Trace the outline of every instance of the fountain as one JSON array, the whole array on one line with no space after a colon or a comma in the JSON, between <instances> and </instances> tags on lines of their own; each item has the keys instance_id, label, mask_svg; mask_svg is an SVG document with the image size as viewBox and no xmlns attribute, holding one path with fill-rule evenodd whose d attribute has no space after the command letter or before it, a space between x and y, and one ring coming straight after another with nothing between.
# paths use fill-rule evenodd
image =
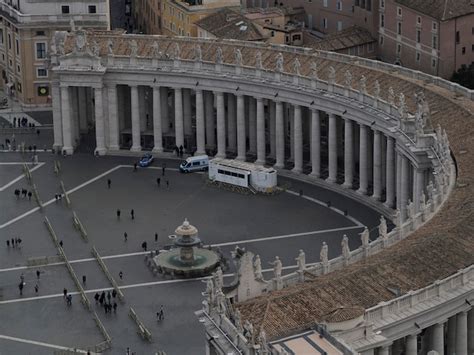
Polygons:
<instances>
[{"instance_id":1,"label":"fountain","mask_svg":"<svg viewBox=\"0 0 474 355\"><path fill-rule=\"evenodd\" d=\"M213 250L200 247L201 241L197 236L198 232L197 228L189 223L186 218L182 225L177 227L175 231L175 235L169 237L174 240L174 248L169 251L162 252L153 258L154 261L163 273L186 277L197 277L206 275L211 273L220 264L220 256Z\"/></svg>"}]
</instances>

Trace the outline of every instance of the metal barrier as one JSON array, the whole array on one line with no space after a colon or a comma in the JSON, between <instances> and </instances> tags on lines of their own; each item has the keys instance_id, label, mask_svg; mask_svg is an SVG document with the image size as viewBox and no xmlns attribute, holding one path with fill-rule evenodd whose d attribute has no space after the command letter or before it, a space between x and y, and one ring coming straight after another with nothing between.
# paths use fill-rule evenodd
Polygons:
<instances>
[{"instance_id":1,"label":"metal barrier","mask_svg":"<svg viewBox=\"0 0 474 355\"><path fill-rule=\"evenodd\" d=\"M138 327L138 334L144 339L145 339L150 342L152 341L152 337L151 333L145 326L138 317L135 311L132 307L130 307L129 312L129 316L134 320Z\"/></svg>"},{"instance_id":2,"label":"metal barrier","mask_svg":"<svg viewBox=\"0 0 474 355\"><path fill-rule=\"evenodd\" d=\"M103 261L100 255L97 251L95 247L96 246L93 246L91 251L94 256L105 274L111 284L117 293L118 296L121 302L122 300L122 303L124 299L124 295L123 293L118 286L118 285L113 277L110 273L107 267Z\"/></svg>"},{"instance_id":3,"label":"metal barrier","mask_svg":"<svg viewBox=\"0 0 474 355\"><path fill-rule=\"evenodd\" d=\"M70 207L71 203L70 199L69 198L68 194L65 188L63 181L60 181L60 187L65 198L67 206Z\"/></svg>"},{"instance_id":4,"label":"metal barrier","mask_svg":"<svg viewBox=\"0 0 474 355\"><path fill-rule=\"evenodd\" d=\"M73 212L73 223L74 227L78 230L81 236L84 240L84 241L88 242L88 238L87 233L83 225L79 219L74 211Z\"/></svg>"}]
</instances>

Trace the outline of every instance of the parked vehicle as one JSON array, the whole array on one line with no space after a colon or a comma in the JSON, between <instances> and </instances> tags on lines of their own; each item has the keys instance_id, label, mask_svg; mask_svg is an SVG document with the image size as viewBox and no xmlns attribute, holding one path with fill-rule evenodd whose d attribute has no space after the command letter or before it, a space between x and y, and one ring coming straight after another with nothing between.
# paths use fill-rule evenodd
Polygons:
<instances>
[{"instance_id":1,"label":"parked vehicle","mask_svg":"<svg viewBox=\"0 0 474 355\"><path fill-rule=\"evenodd\" d=\"M148 153L144 154L146 155L143 155L139 162L140 167L145 167L149 166L153 162L154 158L152 154Z\"/></svg>"},{"instance_id":2,"label":"parked vehicle","mask_svg":"<svg viewBox=\"0 0 474 355\"><path fill-rule=\"evenodd\" d=\"M181 172L185 173L197 171L207 171L209 166L209 159L207 155L199 155L201 156L197 156L189 157L180 164L179 168Z\"/></svg>"}]
</instances>

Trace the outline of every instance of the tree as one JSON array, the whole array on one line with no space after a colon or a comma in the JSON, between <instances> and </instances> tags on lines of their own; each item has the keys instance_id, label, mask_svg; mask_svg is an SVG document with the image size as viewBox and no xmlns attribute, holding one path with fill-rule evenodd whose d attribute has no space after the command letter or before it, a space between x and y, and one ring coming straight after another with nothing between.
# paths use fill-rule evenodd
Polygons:
<instances>
[{"instance_id":1,"label":"tree","mask_svg":"<svg viewBox=\"0 0 474 355\"><path fill-rule=\"evenodd\" d=\"M455 82L465 87L470 89L474 89L474 62L473 62L467 67L466 65L462 65L457 72L454 72L451 81Z\"/></svg>"}]
</instances>

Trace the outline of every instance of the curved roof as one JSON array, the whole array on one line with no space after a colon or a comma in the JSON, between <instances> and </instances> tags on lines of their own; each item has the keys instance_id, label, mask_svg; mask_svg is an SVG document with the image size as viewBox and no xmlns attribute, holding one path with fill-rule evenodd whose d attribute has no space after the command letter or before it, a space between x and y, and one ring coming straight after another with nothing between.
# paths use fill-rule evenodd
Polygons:
<instances>
[{"instance_id":1,"label":"curved roof","mask_svg":"<svg viewBox=\"0 0 474 355\"><path fill-rule=\"evenodd\" d=\"M273 71L276 66L276 56L280 49L284 57L285 71L292 72L292 63L297 56L301 64L301 75L309 75L311 62L317 62L319 77L326 81L330 65L336 69L336 83L344 83L345 70L350 70L355 79L363 75L367 78L367 92L373 92L375 81L379 81L381 88L381 97L387 101L389 87L405 94L409 111L415 112L414 94L422 89L430 106L434 126L440 124L448 134L451 150L456 158L458 173L456 186L441 209L433 219L401 242L377 254L326 275L315 276L307 282L269 293L237 305L242 314L242 318L253 323L256 329L263 328L269 339L275 339L306 328L323 320L326 315L342 307L348 308L361 307L366 309L395 297L389 288L398 287L403 293L424 287L448 276L474 263L474 127L473 122L474 102L438 86L402 76L396 71L382 71L358 65L356 57L351 65L318 56L319 51L280 47L250 44L236 41L205 41L188 38L173 38L158 36L117 35L89 34L88 41L98 41L102 55L106 56L108 40L112 39L114 54L128 56L130 51L128 42L133 38L138 42L138 56L152 56L152 44L157 41L162 52L171 56L175 49L175 43L179 43L181 59L194 60L195 44L200 43L203 61L215 62L217 48L222 47L224 63L234 63L235 49L241 49L243 65L254 66L256 52L261 51L263 67ZM70 52L74 43L73 37L69 36L65 44L66 52Z\"/></svg>"}]
</instances>

